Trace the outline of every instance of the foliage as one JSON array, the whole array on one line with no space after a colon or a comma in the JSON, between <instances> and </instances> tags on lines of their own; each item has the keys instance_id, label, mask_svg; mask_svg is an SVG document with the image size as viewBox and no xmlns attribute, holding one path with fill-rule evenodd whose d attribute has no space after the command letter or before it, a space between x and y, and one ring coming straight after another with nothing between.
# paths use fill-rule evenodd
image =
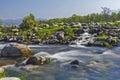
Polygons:
<instances>
[{"instance_id":1,"label":"foliage","mask_svg":"<svg viewBox=\"0 0 120 80\"><path fill-rule=\"evenodd\" d=\"M98 37L102 39L105 39L109 36L104 34L99 36Z\"/></svg>"},{"instance_id":2,"label":"foliage","mask_svg":"<svg viewBox=\"0 0 120 80\"><path fill-rule=\"evenodd\" d=\"M60 23L65 22L63 23L77 22L85 23L98 22L113 22L120 21L120 12L116 13L114 12L110 14L111 10L109 8L105 7L101 8L103 9L102 13L94 13L86 15L83 16L74 14L70 17L66 18L56 18L44 21L41 21L40 24L43 22L44 23L52 24L53 23Z\"/></svg>"},{"instance_id":3,"label":"foliage","mask_svg":"<svg viewBox=\"0 0 120 80\"><path fill-rule=\"evenodd\" d=\"M74 32L72 31L75 29L68 27L70 28L66 28L68 29L64 32L68 32L68 33L65 37L66 39L72 36L74 36Z\"/></svg>"},{"instance_id":4,"label":"foliage","mask_svg":"<svg viewBox=\"0 0 120 80\"><path fill-rule=\"evenodd\" d=\"M0 19L0 27L2 24L2 19Z\"/></svg>"},{"instance_id":5,"label":"foliage","mask_svg":"<svg viewBox=\"0 0 120 80\"><path fill-rule=\"evenodd\" d=\"M20 23L20 28L23 29L29 29L33 27L36 27L38 24L36 20L35 19L34 15L33 14L29 14L31 15L24 17L24 18L21 24Z\"/></svg>"},{"instance_id":6,"label":"foliage","mask_svg":"<svg viewBox=\"0 0 120 80\"><path fill-rule=\"evenodd\" d=\"M57 31L57 30L65 28L62 26L51 26L45 29L43 29L38 32L39 38L51 37L49 36L51 35Z\"/></svg>"}]
</instances>

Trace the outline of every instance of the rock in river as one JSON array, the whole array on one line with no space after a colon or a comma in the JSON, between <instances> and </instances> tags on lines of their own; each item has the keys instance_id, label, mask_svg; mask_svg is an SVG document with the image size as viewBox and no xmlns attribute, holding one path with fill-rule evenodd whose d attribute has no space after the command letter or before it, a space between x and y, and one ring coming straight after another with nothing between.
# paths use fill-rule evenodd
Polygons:
<instances>
[{"instance_id":1,"label":"rock in river","mask_svg":"<svg viewBox=\"0 0 120 80\"><path fill-rule=\"evenodd\" d=\"M70 62L71 67L73 68L77 68L81 66L83 66L84 63L78 60L72 60L74 61Z\"/></svg>"},{"instance_id":2,"label":"rock in river","mask_svg":"<svg viewBox=\"0 0 120 80\"><path fill-rule=\"evenodd\" d=\"M36 65L46 64L50 63L51 59L50 61L50 58L41 56L31 56L33 57L29 57L25 64L29 64Z\"/></svg>"},{"instance_id":3,"label":"rock in river","mask_svg":"<svg viewBox=\"0 0 120 80\"><path fill-rule=\"evenodd\" d=\"M32 55L33 55L33 53L31 49L25 45L16 43L12 43L5 45L5 46L1 51L0 56L3 57L28 57Z\"/></svg>"},{"instance_id":4,"label":"rock in river","mask_svg":"<svg viewBox=\"0 0 120 80\"><path fill-rule=\"evenodd\" d=\"M77 60L72 61L70 64L73 65L79 65L79 61Z\"/></svg>"}]
</instances>

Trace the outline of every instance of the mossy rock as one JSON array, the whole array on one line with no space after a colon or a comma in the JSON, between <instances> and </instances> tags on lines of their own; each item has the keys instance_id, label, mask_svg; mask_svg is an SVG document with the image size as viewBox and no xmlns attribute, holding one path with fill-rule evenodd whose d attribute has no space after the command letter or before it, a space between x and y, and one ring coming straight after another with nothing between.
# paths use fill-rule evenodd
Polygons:
<instances>
[{"instance_id":1,"label":"mossy rock","mask_svg":"<svg viewBox=\"0 0 120 80\"><path fill-rule=\"evenodd\" d=\"M109 48L113 46L111 44L107 42L103 42L104 47L108 47Z\"/></svg>"},{"instance_id":2,"label":"mossy rock","mask_svg":"<svg viewBox=\"0 0 120 80\"><path fill-rule=\"evenodd\" d=\"M112 39L111 41L111 45L115 46L115 45L119 44L118 43L117 39Z\"/></svg>"}]
</instances>

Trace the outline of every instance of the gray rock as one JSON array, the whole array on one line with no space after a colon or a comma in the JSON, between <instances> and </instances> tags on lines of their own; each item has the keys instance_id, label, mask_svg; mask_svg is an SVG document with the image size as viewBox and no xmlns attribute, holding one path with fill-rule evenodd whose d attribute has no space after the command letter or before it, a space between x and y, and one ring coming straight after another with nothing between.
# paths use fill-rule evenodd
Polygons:
<instances>
[{"instance_id":1,"label":"gray rock","mask_svg":"<svg viewBox=\"0 0 120 80\"><path fill-rule=\"evenodd\" d=\"M32 57L28 58L28 60L26 62L26 64L29 64L38 65L38 62L36 57Z\"/></svg>"},{"instance_id":2,"label":"gray rock","mask_svg":"<svg viewBox=\"0 0 120 80\"><path fill-rule=\"evenodd\" d=\"M25 64L27 65L31 64L32 65L36 65L47 64L51 62L51 59L47 57L43 56L31 56L33 57L29 57L26 61Z\"/></svg>"},{"instance_id":3,"label":"gray rock","mask_svg":"<svg viewBox=\"0 0 120 80\"><path fill-rule=\"evenodd\" d=\"M38 39L32 39L31 42L33 44L39 44L40 42L40 40Z\"/></svg>"},{"instance_id":4,"label":"gray rock","mask_svg":"<svg viewBox=\"0 0 120 80\"><path fill-rule=\"evenodd\" d=\"M5 46L1 51L0 55L2 56L0 57L28 57L32 55L33 53L31 49L25 45L21 44L13 43L12 43L5 45Z\"/></svg>"}]
</instances>

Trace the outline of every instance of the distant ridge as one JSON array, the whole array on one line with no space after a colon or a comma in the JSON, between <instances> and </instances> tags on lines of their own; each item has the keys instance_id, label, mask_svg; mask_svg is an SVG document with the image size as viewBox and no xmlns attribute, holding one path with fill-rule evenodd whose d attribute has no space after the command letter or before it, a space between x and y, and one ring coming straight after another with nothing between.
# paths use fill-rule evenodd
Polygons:
<instances>
[{"instance_id":1,"label":"distant ridge","mask_svg":"<svg viewBox=\"0 0 120 80\"><path fill-rule=\"evenodd\" d=\"M17 25L21 24L23 19L5 19L7 20L2 20L2 25ZM42 20L46 20L48 19L39 18L35 19L38 21Z\"/></svg>"},{"instance_id":2,"label":"distant ridge","mask_svg":"<svg viewBox=\"0 0 120 80\"><path fill-rule=\"evenodd\" d=\"M2 20L2 24L5 25L19 25L22 21L22 19L5 19L7 20Z\"/></svg>"}]
</instances>

